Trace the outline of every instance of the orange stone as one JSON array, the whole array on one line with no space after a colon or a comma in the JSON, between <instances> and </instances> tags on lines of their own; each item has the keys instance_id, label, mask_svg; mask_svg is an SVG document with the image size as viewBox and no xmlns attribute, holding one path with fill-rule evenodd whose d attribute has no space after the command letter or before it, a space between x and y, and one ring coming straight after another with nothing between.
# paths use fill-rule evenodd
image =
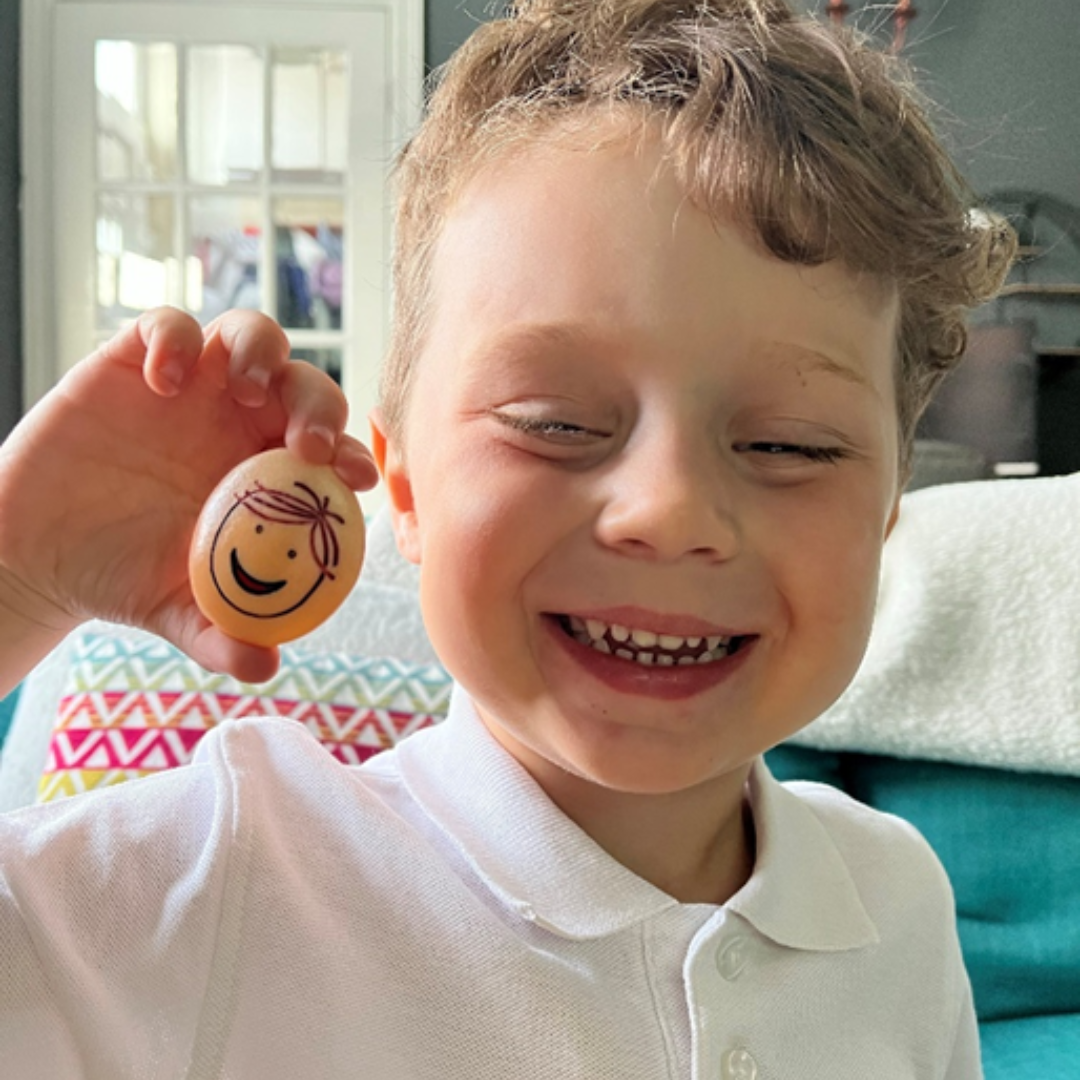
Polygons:
<instances>
[{"instance_id":1,"label":"orange stone","mask_svg":"<svg viewBox=\"0 0 1080 1080\"><path fill-rule=\"evenodd\" d=\"M365 525L357 498L331 467L307 464L283 448L253 456L228 474L209 496L197 523L189 554L189 576L196 603L204 615L227 635L250 644L269 646L295 640L324 622L343 602L359 577L365 546Z\"/></svg>"}]
</instances>

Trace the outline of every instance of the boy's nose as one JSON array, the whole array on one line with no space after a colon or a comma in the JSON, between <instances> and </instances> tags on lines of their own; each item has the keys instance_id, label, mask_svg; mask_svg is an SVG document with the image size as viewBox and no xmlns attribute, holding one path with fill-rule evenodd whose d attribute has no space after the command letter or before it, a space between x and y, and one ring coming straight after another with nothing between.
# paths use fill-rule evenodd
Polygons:
<instances>
[{"instance_id":1,"label":"boy's nose","mask_svg":"<svg viewBox=\"0 0 1080 1080\"><path fill-rule=\"evenodd\" d=\"M616 470L609 474L610 488L597 524L597 537L602 543L625 554L647 560L667 562L687 557L707 561L726 561L736 556L743 544L736 508L735 480L715 446L707 449L688 446L688 439L667 438L639 448L637 453L626 453Z\"/></svg>"}]
</instances>

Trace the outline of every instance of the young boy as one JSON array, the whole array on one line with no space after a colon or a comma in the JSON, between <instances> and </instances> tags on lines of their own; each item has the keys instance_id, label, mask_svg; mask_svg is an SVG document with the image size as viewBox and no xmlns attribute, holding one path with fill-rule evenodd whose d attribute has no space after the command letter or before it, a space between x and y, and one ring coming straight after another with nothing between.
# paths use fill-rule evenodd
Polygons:
<instances>
[{"instance_id":1,"label":"young boy","mask_svg":"<svg viewBox=\"0 0 1080 1080\"><path fill-rule=\"evenodd\" d=\"M1008 232L969 214L967 195L890 61L770 0L535 0L478 32L452 63L402 161L393 346L373 434L401 552L421 566L421 599L432 642L458 683L448 720L356 770L337 765L299 726L272 720L228 724L203 740L195 764L154 780L17 813L0 823L0 1053L4 1077L502 1078L972 1078L981 1075L974 1017L945 874L915 830L818 785L777 785L759 755L818 716L854 676L870 630L881 546L895 519L918 413L963 344L962 312L998 286L1011 253ZM0 449L0 670L8 687L82 619L98 615L154 629L206 665L252 679L270 675L275 655L225 639L194 612L184 574L185 546L203 497L236 460L282 441L363 489L375 481L367 452L343 435L344 401L313 369L288 361L282 334L258 316L230 314L207 333L176 312L154 312L75 369Z\"/></svg>"}]
</instances>

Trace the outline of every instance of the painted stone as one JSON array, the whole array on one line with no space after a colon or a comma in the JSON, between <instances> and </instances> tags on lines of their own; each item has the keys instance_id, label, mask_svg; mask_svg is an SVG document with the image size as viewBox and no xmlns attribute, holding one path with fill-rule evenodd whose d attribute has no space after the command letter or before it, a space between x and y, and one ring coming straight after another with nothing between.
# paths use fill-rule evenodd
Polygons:
<instances>
[{"instance_id":1,"label":"painted stone","mask_svg":"<svg viewBox=\"0 0 1080 1080\"><path fill-rule=\"evenodd\" d=\"M227 635L250 644L269 646L291 641L315 629L341 605L359 577L365 546L365 526L357 497L330 467L307 464L283 448L253 456L228 474L209 497L197 522L189 553L189 576L196 603L205 616Z\"/></svg>"}]
</instances>

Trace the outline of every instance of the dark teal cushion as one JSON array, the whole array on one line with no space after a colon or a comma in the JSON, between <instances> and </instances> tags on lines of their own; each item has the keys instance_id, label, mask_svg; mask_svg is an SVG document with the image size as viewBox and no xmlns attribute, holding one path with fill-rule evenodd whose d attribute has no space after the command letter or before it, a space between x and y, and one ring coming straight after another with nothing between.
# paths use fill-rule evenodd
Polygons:
<instances>
[{"instance_id":1,"label":"dark teal cushion","mask_svg":"<svg viewBox=\"0 0 1080 1080\"><path fill-rule=\"evenodd\" d=\"M0 748L1 750L11 725L15 708L21 689L21 684L0 701Z\"/></svg>"},{"instance_id":2,"label":"dark teal cushion","mask_svg":"<svg viewBox=\"0 0 1080 1080\"><path fill-rule=\"evenodd\" d=\"M1040 1016L991 1022L980 1025L980 1033L985 1080L1013 1080L1028 1076L1042 1080L1074 1080L1080 1073L1080 1014L1054 1016Z\"/></svg>"},{"instance_id":3,"label":"dark teal cushion","mask_svg":"<svg viewBox=\"0 0 1080 1080\"><path fill-rule=\"evenodd\" d=\"M765 754L765 760L773 776L779 781L806 780L826 783L838 788L844 788L842 769L842 754L827 752L782 743Z\"/></svg>"},{"instance_id":4,"label":"dark teal cushion","mask_svg":"<svg viewBox=\"0 0 1080 1080\"><path fill-rule=\"evenodd\" d=\"M1032 1075L1051 1080L1080 1076L1080 779L858 754L822 752L782 744L765 756L772 771L780 780L805 779L830 783L863 802L911 821L934 847L951 880L957 900L959 933L978 1013L986 1080Z\"/></svg>"},{"instance_id":5,"label":"dark teal cushion","mask_svg":"<svg viewBox=\"0 0 1080 1080\"><path fill-rule=\"evenodd\" d=\"M862 755L842 755L843 787L858 800L911 821L935 849L951 880L957 903L959 931L980 1021L1080 1012L1080 779ZM1080 1077L1080 1054L1074 1060Z\"/></svg>"}]
</instances>

